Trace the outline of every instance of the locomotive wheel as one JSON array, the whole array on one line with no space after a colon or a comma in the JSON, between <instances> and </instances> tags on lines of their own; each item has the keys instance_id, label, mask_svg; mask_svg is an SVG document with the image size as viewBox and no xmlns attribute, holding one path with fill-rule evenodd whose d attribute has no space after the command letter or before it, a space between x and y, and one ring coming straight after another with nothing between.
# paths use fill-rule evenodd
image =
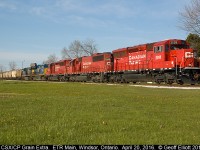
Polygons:
<instances>
[{"instance_id":1,"label":"locomotive wheel","mask_svg":"<svg viewBox=\"0 0 200 150\"><path fill-rule=\"evenodd\" d=\"M154 81L158 84L161 84L161 81L159 80Z\"/></svg>"},{"instance_id":2,"label":"locomotive wheel","mask_svg":"<svg viewBox=\"0 0 200 150\"><path fill-rule=\"evenodd\" d=\"M173 84L173 81L171 80L166 80L166 84L170 84L169 85Z\"/></svg>"},{"instance_id":3,"label":"locomotive wheel","mask_svg":"<svg viewBox=\"0 0 200 150\"><path fill-rule=\"evenodd\" d=\"M121 79L121 83L126 83L126 80L125 79Z\"/></svg>"},{"instance_id":4,"label":"locomotive wheel","mask_svg":"<svg viewBox=\"0 0 200 150\"><path fill-rule=\"evenodd\" d=\"M114 83L114 79L110 79L108 82Z\"/></svg>"},{"instance_id":5,"label":"locomotive wheel","mask_svg":"<svg viewBox=\"0 0 200 150\"><path fill-rule=\"evenodd\" d=\"M183 85L185 83L181 80L177 82L179 83L177 84Z\"/></svg>"},{"instance_id":6,"label":"locomotive wheel","mask_svg":"<svg viewBox=\"0 0 200 150\"><path fill-rule=\"evenodd\" d=\"M172 81L168 81L168 83L166 84L172 85L174 83Z\"/></svg>"}]
</instances>

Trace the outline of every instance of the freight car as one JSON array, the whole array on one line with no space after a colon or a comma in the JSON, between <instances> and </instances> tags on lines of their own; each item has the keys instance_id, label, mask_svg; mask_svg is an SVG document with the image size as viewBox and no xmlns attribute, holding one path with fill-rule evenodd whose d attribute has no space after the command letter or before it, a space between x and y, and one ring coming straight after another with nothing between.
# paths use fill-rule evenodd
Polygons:
<instances>
[{"instance_id":1,"label":"freight car","mask_svg":"<svg viewBox=\"0 0 200 150\"><path fill-rule=\"evenodd\" d=\"M20 80L21 78L21 69L19 69L17 70L8 71L2 72L0 74L0 79L13 80Z\"/></svg>"},{"instance_id":2,"label":"freight car","mask_svg":"<svg viewBox=\"0 0 200 150\"><path fill-rule=\"evenodd\" d=\"M48 67L48 65L46 64L42 65L38 65L35 63L33 63L30 65L31 66L26 68L20 69L9 71L5 71L0 73L0 79L13 80L46 80L46 74Z\"/></svg>"}]
</instances>

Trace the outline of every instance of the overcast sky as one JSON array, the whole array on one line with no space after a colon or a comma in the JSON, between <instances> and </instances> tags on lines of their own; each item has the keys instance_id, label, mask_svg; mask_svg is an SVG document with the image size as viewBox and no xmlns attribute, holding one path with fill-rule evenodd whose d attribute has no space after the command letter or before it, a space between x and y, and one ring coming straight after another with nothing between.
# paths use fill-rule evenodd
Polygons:
<instances>
[{"instance_id":1,"label":"overcast sky","mask_svg":"<svg viewBox=\"0 0 200 150\"><path fill-rule=\"evenodd\" d=\"M8 64L12 61L16 61L18 68L22 68L22 61L25 68L33 62L40 64L51 54L56 54L57 57L61 58L61 50L75 40L80 40L93 39L97 44L99 52L111 51L115 49L146 43L172 38L186 39L188 33L178 28L180 19L179 12L184 11L184 6L188 4L191 0L0 0L0 64L9 69Z\"/></svg>"}]
</instances>

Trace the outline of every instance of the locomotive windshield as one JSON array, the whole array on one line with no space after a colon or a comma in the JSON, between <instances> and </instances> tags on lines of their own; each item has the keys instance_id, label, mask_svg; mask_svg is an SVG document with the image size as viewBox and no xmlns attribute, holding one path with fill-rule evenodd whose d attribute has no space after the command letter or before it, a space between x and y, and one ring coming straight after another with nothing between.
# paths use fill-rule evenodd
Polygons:
<instances>
[{"instance_id":1,"label":"locomotive windshield","mask_svg":"<svg viewBox=\"0 0 200 150\"><path fill-rule=\"evenodd\" d=\"M170 47L171 50L184 49L188 49L190 47L188 45L182 44L171 44Z\"/></svg>"}]
</instances>

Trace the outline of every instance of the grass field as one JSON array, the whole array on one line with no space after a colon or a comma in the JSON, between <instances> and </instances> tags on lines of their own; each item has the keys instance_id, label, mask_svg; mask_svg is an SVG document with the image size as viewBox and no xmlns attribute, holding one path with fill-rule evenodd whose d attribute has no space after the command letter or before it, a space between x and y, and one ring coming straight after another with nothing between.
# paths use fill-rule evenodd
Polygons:
<instances>
[{"instance_id":1,"label":"grass field","mask_svg":"<svg viewBox=\"0 0 200 150\"><path fill-rule=\"evenodd\" d=\"M103 84L62 83L48 82L16 82L0 81L0 144L200 144L200 90L159 89L154 89L139 87L131 87L127 85L121 85L111 86Z\"/></svg>"}]
</instances>

